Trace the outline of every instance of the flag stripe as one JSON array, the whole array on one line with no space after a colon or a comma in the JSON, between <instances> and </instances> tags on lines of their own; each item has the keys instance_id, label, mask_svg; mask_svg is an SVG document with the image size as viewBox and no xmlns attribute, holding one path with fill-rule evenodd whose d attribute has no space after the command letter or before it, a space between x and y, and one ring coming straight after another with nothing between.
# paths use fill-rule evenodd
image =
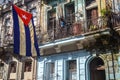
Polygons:
<instances>
[{"instance_id":1,"label":"flag stripe","mask_svg":"<svg viewBox=\"0 0 120 80\"><path fill-rule=\"evenodd\" d=\"M34 44L35 43L34 38L34 31L33 26L31 20L29 26L30 31L31 41L31 48L32 56L36 56L37 55L36 50Z\"/></svg>"},{"instance_id":2,"label":"flag stripe","mask_svg":"<svg viewBox=\"0 0 120 80\"><path fill-rule=\"evenodd\" d=\"M36 49L37 55L37 56L41 56L40 55L39 52L40 54L39 50L37 38L35 31L35 27L34 24L33 19L32 17L32 21L34 33L34 45Z\"/></svg>"},{"instance_id":3,"label":"flag stripe","mask_svg":"<svg viewBox=\"0 0 120 80\"><path fill-rule=\"evenodd\" d=\"M15 54L19 54L20 48L19 43L20 45L20 36L19 38L20 34L20 33L18 21L18 16L14 8L12 8L13 12L14 17L13 15L13 20L14 24L13 22L14 28L14 52Z\"/></svg>"},{"instance_id":4,"label":"flag stripe","mask_svg":"<svg viewBox=\"0 0 120 80\"><path fill-rule=\"evenodd\" d=\"M26 56L31 56L31 42L30 31L28 26L24 25L25 27L25 31L26 43Z\"/></svg>"},{"instance_id":5,"label":"flag stripe","mask_svg":"<svg viewBox=\"0 0 120 80\"><path fill-rule=\"evenodd\" d=\"M19 54L23 56L26 56L26 42L25 33L24 24L19 16L19 24L20 28L19 26L20 30L20 53Z\"/></svg>"}]
</instances>

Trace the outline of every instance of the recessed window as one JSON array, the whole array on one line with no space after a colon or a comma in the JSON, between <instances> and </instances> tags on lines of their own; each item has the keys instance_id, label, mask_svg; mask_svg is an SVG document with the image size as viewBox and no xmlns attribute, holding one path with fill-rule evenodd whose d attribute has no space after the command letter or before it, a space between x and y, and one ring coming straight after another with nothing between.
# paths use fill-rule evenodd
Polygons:
<instances>
[{"instance_id":1,"label":"recessed window","mask_svg":"<svg viewBox=\"0 0 120 80\"><path fill-rule=\"evenodd\" d=\"M12 62L10 65L10 73L16 73L16 62Z\"/></svg>"},{"instance_id":2,"label":"recessed window","mask_svg":"<svg viewBox=\"0 0 120 80\"><path fill-rule=\"evenodd\" d=\"M86 11L87 13L87 24L88 30L93 30L97 29L98 21L98 8L96 7L97 8L93 8Z\"/></svg>"},{"instance_id":3,"label":"recessed window","mask_svg":"<svg viewBox=\"0 0 120 80\"><path fill-rule=\"evenodd\" d=\"M5 19L5 33L8 33L9 32L10 24L11 26L10 19L11 18L6 18L8 19Z\"/></svg>"},{"instance_id":4,"label":"recessed window","mask_svg":"<svg viewBox=\"0 0 120 80\"><path fill-rule=\"evenodd\" d=\"M67 23L71 23L75 22L75 13L74 15L75 11L74 2L72 2L70 3L65 5L65 15L66 21Z\"/></svg>"},{"instance_id":5,"label":"recessed window","mask_svg":"<svg viewBox=\"0 0 120 80\"><path fill-rule=\"evenodd\" d=\"M86 6L88 6L93 3L97 1L95 0L86 0Z\"/></svg>"},{"instance_id":6,"label":"recessed window","mask_svg":"<svg viewBox=\"0 0 120 80\"><path fill-rule=\"evenodd\" d=\"M4 78L3 77L4 71L4 63L0 63L0 79Z\"/></svg>"},{"instance_id":7,"label":"recessed window","mask_svg":"<svg viewBox=\"0 0 120 80\"><path fill-rule=\"evenodd\" d=\"M49 38L54 39L55 39L56 26L56 9L51 9L53 10L48 11L48 20L47 31L48 29Z\"/></svg>"},{"instance_id":8,"label":"recessed window","mask_svg":"<svg viewBox=\"0 0 120 80\"><path fill-rule=\"evenodd\" d=\"M48 31L50 29L54 29L56 26L56 10L54 8L52 11L51 9L48 13Z\"/></svg>"},{"instance_id":9,"label":"recessed window","mask_svg":"<svg viewBox=\"0 0 120 80\"><path fill-rule=\"evenodd\" d=\"M47 69L46 67L47 71L46 73L47 75L47 80L54 80L55 78L55 63L53 62L45 64L47 65Z\"/></svg>"},{"instance_id":10,"label":"recessed window","mask_svg":"<svg viewBox=\"0 0 120 80\"><path fill-rule=\"evenodd\" d=\"M26 61L25 63L24 72L31 72L32 65L32 61Z\"/></svg>"},{"instance_id":11,"label":"recessed window","mask_svg":"<svg viewBox=\"0 0 120 80\"><path fill-rule=\"evenodd\" d=\"M12 25L10 23L10 18L7 18L5 21L5 25L8 26Z\"/></svg>"},{"instance_id":12,"label":"recessed window","mask_svg":"<svg viewBox=\"0 0 120 80\"><path fill-rule=\"evenodd\" d=\"M67 80L77 80L77 67L76 60L69 60L71 61L67 61L67 70L66 74L67 76Z\"/></svg>"}]
</instances>

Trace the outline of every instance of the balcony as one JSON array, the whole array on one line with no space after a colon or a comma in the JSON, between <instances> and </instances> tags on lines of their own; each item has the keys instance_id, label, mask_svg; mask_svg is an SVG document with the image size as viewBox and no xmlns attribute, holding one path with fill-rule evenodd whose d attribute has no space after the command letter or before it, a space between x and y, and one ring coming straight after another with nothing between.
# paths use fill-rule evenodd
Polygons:
<instances>
[{"instance_id":1,"label":"balcony","mask_svg":"<svg viewBox=\"0 0 120 80\"><path fill-rule=\"evenodd\" d=\"M63 26L65 27L57 26L55 26L55 27L48 30L48 42L55 41L56 40L70 37L75 36L85 35L98 32L103 31L107 29L108 29L107 24L107 18L103 17L99 17L95 19L87 19L86 21L82 21L71 23L67 23ZM115 28L120 28L119 24L120 26L120 18L116 19L118 20L115 20L112 22Z\"/></svg>"}]
</instances>

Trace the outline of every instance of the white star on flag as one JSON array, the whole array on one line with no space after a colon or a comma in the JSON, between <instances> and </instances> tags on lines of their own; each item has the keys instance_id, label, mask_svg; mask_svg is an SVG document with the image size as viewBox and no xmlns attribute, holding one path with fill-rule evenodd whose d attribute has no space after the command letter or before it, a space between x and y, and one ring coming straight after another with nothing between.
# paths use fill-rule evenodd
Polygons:
<instances>
[{"instance_id":1,"label":"white star on flag","mask_svg":"<svg viewBox=\"0 0 120 80\"><path fill-rule=\"evenodd\" d=\"M26 20L27 19L26 15L22 15L22 18Z\"/></svg>"}]
</instances>

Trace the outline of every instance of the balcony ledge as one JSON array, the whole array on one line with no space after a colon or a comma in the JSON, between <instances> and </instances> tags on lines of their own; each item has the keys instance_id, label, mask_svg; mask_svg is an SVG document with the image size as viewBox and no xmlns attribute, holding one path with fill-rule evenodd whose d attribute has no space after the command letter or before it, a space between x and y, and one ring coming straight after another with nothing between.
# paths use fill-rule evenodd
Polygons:
<instances>
[{"instance_id":1,"label":"balcony ledge","mask_svg":"<svg viewBox=\"0 0 120 80\"><path fill-rule=\"evenodd\" d=\"M94 41L95 40L94 36L100 36L100 34L110 34L109 31L109 29L103 29L105 30L101 30L90 33L84 34L80 36L75 36L71 38L68 38L66 39L53 42L40 46L39 47L41 52L41 56L45 56L53 54L66 52L73 51L77 50L84 49L84 45L87 45L86 40L89 44L89 41L92 41L90 40Z\"/></svg>"}]
</instances>

